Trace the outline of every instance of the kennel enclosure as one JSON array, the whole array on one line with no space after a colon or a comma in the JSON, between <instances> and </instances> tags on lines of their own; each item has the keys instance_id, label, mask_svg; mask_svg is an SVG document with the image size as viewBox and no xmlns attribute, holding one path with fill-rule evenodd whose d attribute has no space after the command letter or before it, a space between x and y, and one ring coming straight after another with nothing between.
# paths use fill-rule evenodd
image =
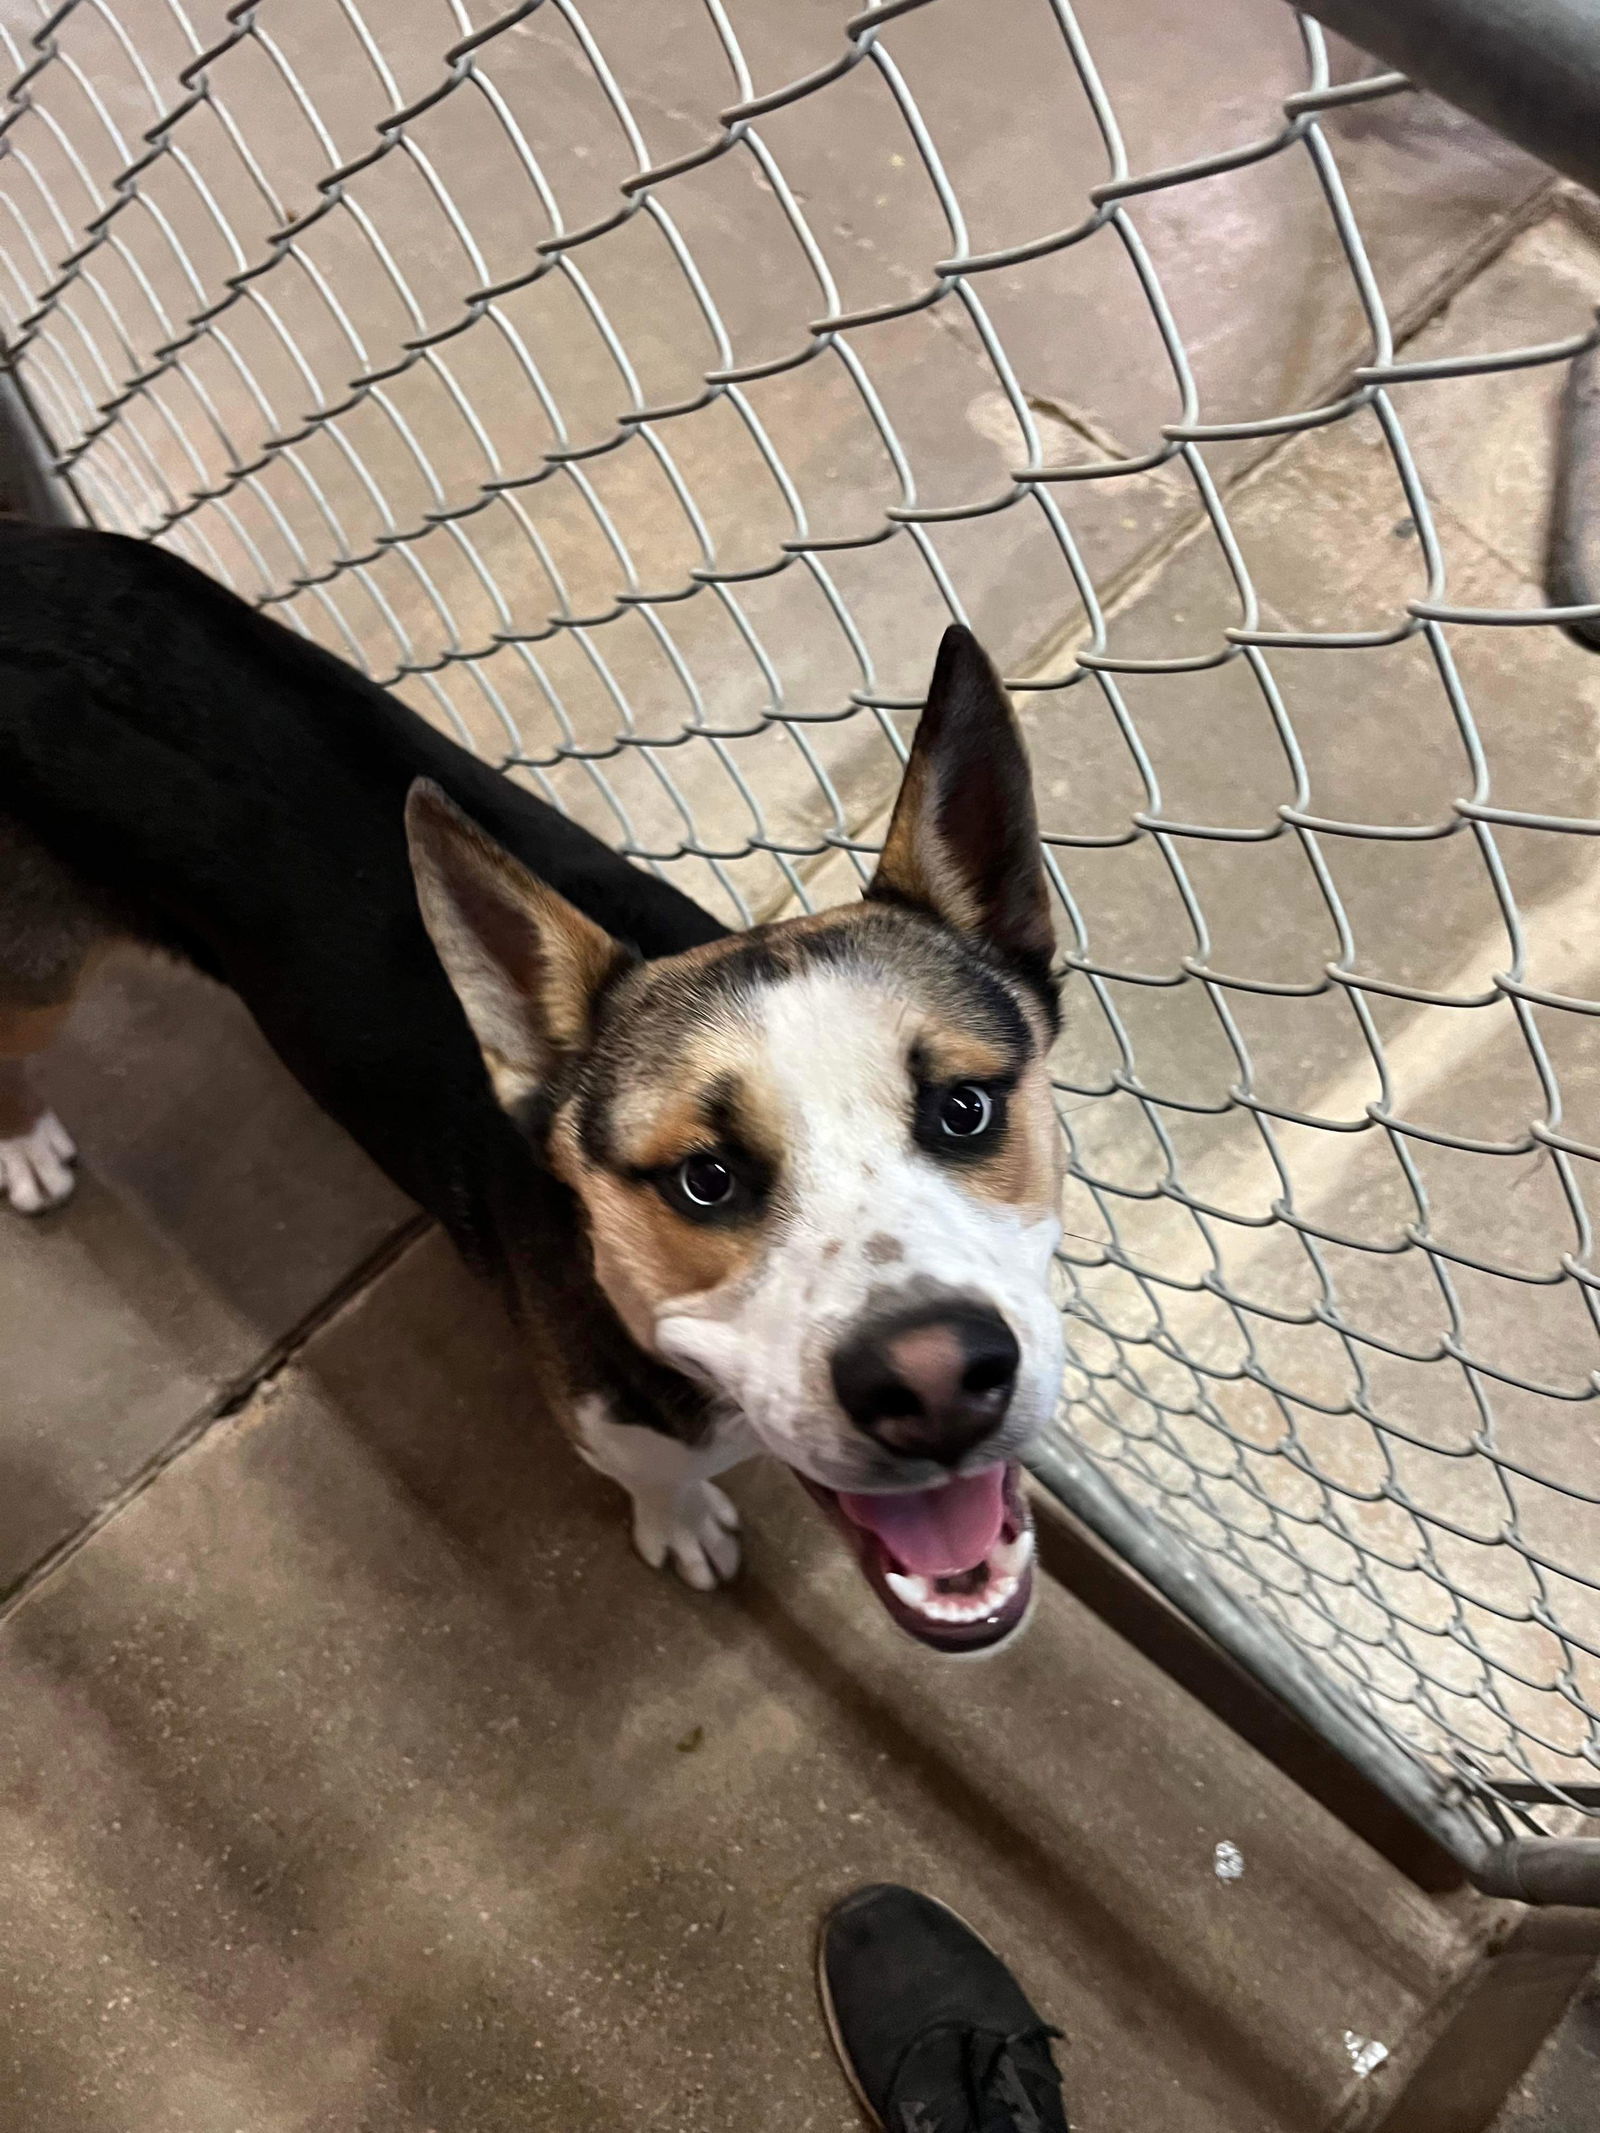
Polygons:
<instances>
[{"instance_id":1,"label":"kennel enclosure","mask_svg":"<svg viewBox=\"0 0 1600 2133\"><path fill-rule=\"evenodd\" d=\"M429 718L735 924L852 896L870 870L940 627L968 620L1001 661L1032 750L1065 971L1066 1029L1054 1068L1069 1171L1059 1275L1071 1367L1038 1474L1084 1522L1492 1890L1600 1902L1600 1461L1594 1200L1600 1151L1600 674L1578 638L1600 603L1543 591L1543 527L1519 499L1555 486L1562 376L1595 347L1594 224L1545 166L1274 0L1242 0L1205 25L1175 1L891 0L860 12L763 0L406 5L3 0L0 323L13 436L34 452L40 505L173 549L400 692ZM1584 80L1566 86L1486 114L1571 168L1583 162ZM1531 425L1551 455L1520 488L1495 481L1495 439ZM1468 41L1496 9L1445 9Z\"/></svg>"}]
</instances>

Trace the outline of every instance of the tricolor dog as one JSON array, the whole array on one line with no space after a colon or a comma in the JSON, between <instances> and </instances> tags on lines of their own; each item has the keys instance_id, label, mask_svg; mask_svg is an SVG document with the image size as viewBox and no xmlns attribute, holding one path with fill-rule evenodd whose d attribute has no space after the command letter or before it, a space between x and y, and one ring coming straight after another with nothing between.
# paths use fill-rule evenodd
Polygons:
<instances>
[{"instance_id":1,"label":"tricolor dog","mask_svg":"<svg viewBox=\"0 0 1600 2133\"><path fill-rule=\"evenodd\" d=\"M878 870L860 904L734 934L462 751L340 662L248 609L169 555L108 535L0 528L0 1063L0 1185L25 1212L65 1196L71 1148L63 1128L27 1095L20 1056L48 1040L100 945L122 935L179 953L235 987L304 1085L514 1298L536 1348L555 1326L578 1451L629 1491L639 1552L707 1588L736 1568L735 1517L714 1476L758 1450L780 1457L836 1516L895 1621L940 1650L986 1648L1018 1627L1030 1598L1032 1537L1016 1462L1055 1408L1063 1354L1049 1274L1058 1238L1059 1141L1046 1060L1056 1024L1051 920L1024 750L1003 692L970 633L946 632Z\"/></svg>"}]
</instances>

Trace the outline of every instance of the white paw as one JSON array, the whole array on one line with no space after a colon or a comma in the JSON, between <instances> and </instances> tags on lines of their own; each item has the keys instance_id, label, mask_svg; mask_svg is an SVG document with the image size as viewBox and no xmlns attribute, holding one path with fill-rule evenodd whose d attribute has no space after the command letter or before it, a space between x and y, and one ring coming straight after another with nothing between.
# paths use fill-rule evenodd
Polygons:
<instances>
[{"instance_id":1,"label":"white paw","mask_svg":"<svg viewBox=\"0 0 1600 2133\"><path fill-rule=\"evenodd\" d=\"M61 1204L71 1195L75 1180L70 1167L76 1156L76 1146L54 1113L46 1110L24 1136L0 1140L0 1200L8 1200L13 1208L22 1214L38 1214Z\"/></svg>"},{"instance_id":2,"label":"white paw","mask_svg":"<svg viewBox=\"0 0 1600 2133\"><path fill-rule=\"evenodd\" d=\"M633 1540L638 1553L652 1569L660 1569L670 1560L678 1575L695 1590L708 1591L733 1576L739 1565L738 1514L728 1497L711 1481L694 1481L675 1491L638 1492L634 1501Z\"/></svg>"}]
</instances>

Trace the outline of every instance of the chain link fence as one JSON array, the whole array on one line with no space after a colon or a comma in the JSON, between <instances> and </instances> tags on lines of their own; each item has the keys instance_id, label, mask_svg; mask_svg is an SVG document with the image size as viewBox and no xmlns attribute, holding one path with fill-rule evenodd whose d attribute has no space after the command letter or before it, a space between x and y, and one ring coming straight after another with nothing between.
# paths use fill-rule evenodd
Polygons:
<instances>
[{"instance_id":1,"label":"chain link fence","mask_svg":"<svg viewBox=\"0 0 1600 2133\"><path fill-rule=\"evenodd\" d=\"M0 0L10 90L0 122L0 331L60 475L90 521L157 539L394 687L434 721L735 922L842 899L870 869L940 626L967 618L1002 660L1031 742L1068 979L1057 1087L1071 1164L1060 1280L1073 1364L1046 1479L1462 1850L1600 1803L1600 1421L1591 1163L1600 1158L1600 686L1538 590L1550 412L1565 360L1592 343L1599 260L1541 168L1271 1L892 0L854 15L818 0L531 0L497 15L473 0L244 0Z\"/></svg>"}]
</instances>

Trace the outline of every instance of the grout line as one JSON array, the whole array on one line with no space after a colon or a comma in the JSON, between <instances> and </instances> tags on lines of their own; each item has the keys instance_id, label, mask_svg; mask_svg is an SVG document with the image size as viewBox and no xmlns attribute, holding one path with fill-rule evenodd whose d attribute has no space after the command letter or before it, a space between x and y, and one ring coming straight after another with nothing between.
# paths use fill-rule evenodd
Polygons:
<instances>
[{"instance_id":1,"label":"grout line","mask_svg":"<svg viewBox=\"0 0 1600 2133\"><path fill-rule=\"evenodd\" d=\"M1562 210L1592 235L1597 232L1569 200L1554 174L1457 255L1443 274L1392 320L1394 348L1397 354L1431 324L1526 232ZM1150 583L1185 543L1211 522L1204 506L1197 502L1152 543L1096 588L1102 612L1109 615ZM1260 453L1245 459L1216 487L1224 507L1250 482L1309 435L1321 435L1321 430L1289 432L1266 441ZM1089 635L1081 616L1038 638L1032 651L1010 669L1020 679L1033 680L1057 663L1073 644ZM1348 389L1350 364L1345 362L1322 377L1304 396L1307 406L1327 405Z\"/></svg>"},{"instance_id":2,"label":"grout line","mask_svg":"<svg viewBox=\"0 0 1600 2133\"><path fill-rule=\"evenodd\" d=\"M1600 212L1591 200L1552 175L1456 255L1443 273L1391 321L1397 354L1424 331L1528 230L1561 213L1591 235L1600 236ZM1147 590L1177 554L1210 528L1210 516L1198 501L1180 514L1156 539L1097 587L1101 608L1109 616ZM1032 680L1049 670L1089 634L1086 621L1079 615L1050 629L1009 670L1017 679ZM1225 507L1307 437L1321 432L1294 431L1265 441L1259 453L1242 460L1217 488ZM1110 456L1122 456L1127 448L1065 402L1024 391L1029 405L1062 421ZM1305 397L1310 406L1332 401L1347 389L1350 364L1344 362L1321 378ZM872 797L848 833L856 839L891 815L894 795ZM800 907L786 884L754 913L759 924L792 915ZM794 871L808 889L837 853L834 847L796 861Z\"/></svg>"},{"instance_id":3,"label":"grout line","mask_svg":"<svg viewBox=\"0 0 1600 2133\"><path fill-rule=\"evenodd\" d=\"M220 1388L212 1400L141 1465L126 1482L9 1585L0 1589L0 1625L152 1484L219 1425L237 1415L289 1366L314 1336L377 1281L435 1226L431 1218L419 1212L406 1220L328 1291L290 1330L271 1345L252 1366Z\"/></svg>"},{"instance_id":4,"label":"grout line","mask_svg":"<svg viewBox=\"0 0 1600 2133\"><path fill-rule=\"evenodd\" d=\"M1553 173L1504 216L1503 221L1485 230L1475 242L1467 245L1431 288L1422 291L1410 309L1401 313L1394 322L1394 340L1397 353L1429 325L1483 272L1499 260L1516 240L1556 212L1562 204L1562 183Z\"/></svg>"},{"instance_id":5,"label":"grout line","mask_svg":"<svg viewBox=\"0 0 1600 2133\"><path fill-rule=\"evenodd\" d=\"M1390 321L1397 354L1429 326L1526 231L1561 212L1589 234L1600 236L1594 202L1552 174L1458 252L1442 274ZM1197 502L1182 511L1154 541L1096 587L1102 611L1109 616L1148 588L1178 552L1211 524L1208 512ZM1046 672L1089 633L1082 615L1051 627L1009 670L1017 679L1032 680ZM1126 456L1126 447L1081 411L1062 400L1023 389L1028 406L1065 424L1108 457ZM1218 483L1219 496L1225 505L1311 432L1296 431L1266 440L1255 456L1243 458L1230 475ZM1308 406L1330 402L1347 390L1349 363L1334 366L1305 396ZM799 906L785 884L753 913L758 924L780 919ZM793 871L807 889L836 854L835 847L796 860ZM852 839L889 815L894 798L880 795L868 802L859 822L848 826Z\"/></svg>"},{"instance_id":6,"label":"grout line","mask_svg":"<svg viewBox=\"0 0 1600 2133\"><path fill-rule=\"evenodd\" d=\"M1600 199L1586 188L1571 180L1561 180L1555 188L1553 202L1555 208L1589 240L1600 241Z\"/></svg>"}]
</instances>

